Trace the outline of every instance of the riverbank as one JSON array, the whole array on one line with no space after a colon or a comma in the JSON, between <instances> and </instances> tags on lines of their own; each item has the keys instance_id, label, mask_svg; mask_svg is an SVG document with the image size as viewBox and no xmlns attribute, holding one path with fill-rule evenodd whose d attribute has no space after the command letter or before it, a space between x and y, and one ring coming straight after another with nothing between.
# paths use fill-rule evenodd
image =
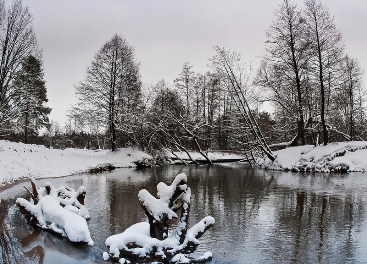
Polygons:
<instances>
[{"instance_id":1,"label":"riverbank","mask_svg":"<svg viewBox=\"0 0 367 264\"><path fill-rule=\"evenodd\" d=\"M150 160L151 156L143 152L133 148L125 148L119 149L116 153L109 150L98 150L76 149L67 148L63 150L57 149L49 149L44 146L11 142L0 139L0 185L7 183L11 183L17 180L32 177L36 178L57 177L86 172L103 164L110 164L115 167L135 167L134 162L146 158Z\"/></svg>"},{"instance_id":2,"label":"riverbank","mask_svg":"<svg viewBox=\"0 0 367 264\"><path fill-rule=\"evenodd\" d=\"M294 147L290 147L285 149L274 152L275 160L274 163L266 157L256 160L259 167L270 170L299 171L332 172L348 172L346 171L360 172L367 171L367 141L352 141L350 142L340 142L330 143L326 146L316 146L310 145Z\"/></svg>"}]
</instances>

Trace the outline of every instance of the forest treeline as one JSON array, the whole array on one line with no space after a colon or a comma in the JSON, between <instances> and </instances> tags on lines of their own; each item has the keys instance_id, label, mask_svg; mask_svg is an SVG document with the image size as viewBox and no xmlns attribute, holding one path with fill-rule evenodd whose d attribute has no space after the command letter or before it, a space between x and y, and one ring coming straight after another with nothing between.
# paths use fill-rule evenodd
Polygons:
<instances>
[{"instance_id":1,"label":"forest treeline","mask_svg":"<svg viewBox=\"0 0 367 264\"><path fill-rule=\"evenodd\" d=\"M32 27L31 16L20 1L15 1L7 11L1 1L1 26L0 105L1 138L24 142L37 143L56 148L74 147L81 148L110 148L114 150L120 147L135 146L148 151L165 148L171 151L183 151L196 150L205 155L206 150L243 150L254 144L260 144L264 150L268 144L274 149L282 147L309 144L327 144L334 141L365 140L366 133L365 91L362 80L363 72L357 59L346 54L342 35L327 7L320 0L306 0L301 8L288 0L283 0L275 11L272 23L266 32L266 51L258 69L254 69L242 61L240 54L220 47L215 47L206 72L194 72L195 66L186 61L173 83L162 80L154 84L145 84L141 82L140 66L135 57L134 49L121 34L114 35L98 50L87 69L85 76L75 87L77 102L68 112L68 122L62 127L47 117L51 109L45 106L47 100L45 84L43 78L42 59ZM25 14L30 17L28 22L19 18ZM42 127L46 128L42 135L37 135ZM258 128L260 136L252 136Z\"/></svg>"}]
</instances>

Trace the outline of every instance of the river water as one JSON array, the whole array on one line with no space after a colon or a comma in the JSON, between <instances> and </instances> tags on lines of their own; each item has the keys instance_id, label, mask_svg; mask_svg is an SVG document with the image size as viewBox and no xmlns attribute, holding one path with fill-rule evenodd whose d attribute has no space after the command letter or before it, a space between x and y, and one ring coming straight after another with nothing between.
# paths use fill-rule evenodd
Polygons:
<instances>
[{"instance_id":1,"label":"river water","mask_svg":"<svg viewBox=\"0 0 367 264\"><path fill-rule=\"evenodd\" d=\"M107 250L104 243L108 236L122 232L128 227L135 223L148 220L138 202L137 195L140 189L145 189L156 195L156 185L161 181L170 184L177 174L185 172L188 176L188 186L192 189L190 218L189 225L193 225L209 214L217 220L214 227L207 231L201 239L195 257L211 250L213 254L212 263L367 263L367 173L333 174L302 174L287 172L275 172L249 168L244 165L231 164L208 166L193 165L187 166L164 166L145 170L121 169L108 173L38 180L39 187L48 180L56 187L66 185L76 189L82 184L87 190L86 205L92 218L87 223L96 246L90 247L83 244L73 243L44 231L38 230L27 224L25 219L15 206L16 197L30 198L23 186L31 187L29 182L20 183L0 192L0 263L106 263L102 257L102 253Z\"/></svg>"}]
</instances>

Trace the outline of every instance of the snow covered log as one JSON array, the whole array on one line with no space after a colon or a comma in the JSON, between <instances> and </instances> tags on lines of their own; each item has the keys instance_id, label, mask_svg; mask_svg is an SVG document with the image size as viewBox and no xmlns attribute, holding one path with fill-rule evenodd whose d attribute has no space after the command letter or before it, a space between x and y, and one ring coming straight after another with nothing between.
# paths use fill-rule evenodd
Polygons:
<instances>
[{"instance_id":1,"label":"snow covered log","mask_svg":"<svg viewBox=\"0 0 367 264\"><path fill-rule=\"evenodd\" d=\"M190 254L194 252L199 244L198 240L208 229L214 225L215 221L213 217L207 216L188 230L188 223L190 208L190 203L191 191L187 184L187 178L185 174L178 174L170 186L162 182L157 185L157 198L153 196L145 189L141 190L138 195L139 201L148 218L148 222L144 222L138 223L128 228L122 233L111 236L106 239L106 245L109 249L109 253L105 252L103 256L105 260L111 259L123 263L131 261L136 262L150 262L157 261L165 263L178 263L201 262L211 259L210 251L198 259L190 259L184 254ZM178 211L180 216L177 226L170 234L168 232L173 220L178 218Z\"/></svg>"},{"instance_id":2,"label":"snow covered log","mask_svg":"<svg viewBox=\"0 0 367 264\"><path fill-rule=\"evenodd\" d=\"M68 238L71 242L85 242L91 245L95 244L91 238L86 219L90 218L89 213L84 204L86 189L82 186L76 191L69 187L62 186L58 188L53 187L51 183L47 182L44 187L38 188L34 179L31 177L32 191L31 193L28 188L25 187L31 195L32 197L30 201L22 198L17 198L16 203L21 212L27 217L30 223L40 228Z\"/></svg>"}]
</instances>

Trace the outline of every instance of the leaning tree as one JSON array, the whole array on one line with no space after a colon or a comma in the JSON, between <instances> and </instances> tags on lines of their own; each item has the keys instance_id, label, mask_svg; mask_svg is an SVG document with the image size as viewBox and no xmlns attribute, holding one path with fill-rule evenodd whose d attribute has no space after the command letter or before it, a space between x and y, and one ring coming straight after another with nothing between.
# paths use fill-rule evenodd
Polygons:
<instances>
[{"instance_id":1,"label":"leaning tree","mask_svg":"<svg viewBox=\"0 0 367 264\"><path fill-rule=\"evenodd\" d=\"M250 107L249 102L249 98L240 80L239 76L241 72L240 58L239 54L224 49L219 47L214 47L218 54L212 58L212 63L213 67L223 78L223 80L228 88L228 92L231 99L241 116L244 123L241 133L242 143L248 160L252 165L255 160L254 156L258 155L259 151L265 154L274 162L275 158L264 137L261 131L252 109Z\"/></svg>"}]
</instances>

